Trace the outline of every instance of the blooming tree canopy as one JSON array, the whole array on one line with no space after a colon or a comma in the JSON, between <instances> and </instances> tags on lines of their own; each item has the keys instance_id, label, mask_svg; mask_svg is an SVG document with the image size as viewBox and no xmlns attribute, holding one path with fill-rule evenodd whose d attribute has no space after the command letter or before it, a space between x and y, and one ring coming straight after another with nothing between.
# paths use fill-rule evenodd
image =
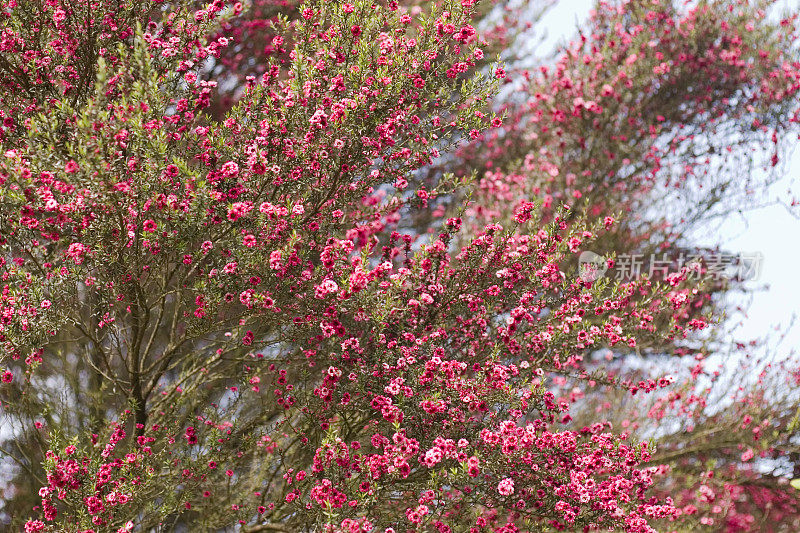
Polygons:
<instances>
[{"instance_id":1,"label":"blooming tree canopy","mask_svg":"<svg viewBox=\"0 0 800 533\"><path fill-rule=\"evenodd\" d=\"M778 170L785 139L795 136L800 75L795 15L775 16L765 1L601 1L581 34L548 65L532 66L513 52L528 35L518 3L445 0L410 2L361 0L224 2L3 0L0 42L0 459L0 520L26 531L323 531L327 532L619 530L631 531L757 528L773 507L788 528L800 518L792 477L768 465L797 463L797 368L790 363L727 395L734 407L707 410L722 379L700 391L704 356L718 347L712 318L732 284L715 281L703 263L680 264L672 254L669 273L618 280L581 276L577 256L591 247L624 253L687 250L684 232L771 182L738 174L747 165ZM648 209L655 202L684 206L682 218ZM661 363L643 372L629 362L643 356Z\"/></svg>"}]
</instances>

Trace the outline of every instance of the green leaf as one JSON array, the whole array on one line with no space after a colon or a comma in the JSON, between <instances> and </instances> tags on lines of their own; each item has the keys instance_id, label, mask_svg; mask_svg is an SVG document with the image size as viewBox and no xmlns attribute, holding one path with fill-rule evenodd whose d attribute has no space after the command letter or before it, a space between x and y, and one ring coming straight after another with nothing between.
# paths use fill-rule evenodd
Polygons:
<instances>
[{"instance_id":1,"label":"green leaf","mask_svg":"<svg viewBox=\"0 0 800 533\"><path fill-rule=\"evenodd\" d=\"M800 490L800 478L795 478L797 479L793 479L790 481L790 485L794 488L798 490Z\"/></svg>"}]
</instances>

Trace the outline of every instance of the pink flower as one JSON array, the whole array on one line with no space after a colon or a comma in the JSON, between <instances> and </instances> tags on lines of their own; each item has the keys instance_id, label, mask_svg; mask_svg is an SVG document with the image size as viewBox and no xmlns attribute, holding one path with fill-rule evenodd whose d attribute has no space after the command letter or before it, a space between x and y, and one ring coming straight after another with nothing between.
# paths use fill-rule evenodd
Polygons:
<instances>
[{"instance_id":1,"label":"pink flower","mask_svg":"<svg viewBox=\"0 0 800 533\"><path fill-rule=\"evenodd\" d=\"M244 216L252 210L253 206L252 202L235 202L228 211L227 218L231 221L235 221Z\"/></svg>"},{"instance_id":2,"label":"pink flower","mask_svg":"<svg viewBox=\"0 0 800 533\"><path fill-rule=\"evenodd\" d=\"M83 257L88 250L86 246L81 243L71 243L66 252L66 256L72 259L76 265L83 263Z\"/></svg>"},{"instance_id":3,"label":"pink flower","mask_svg":"<svg viewBox=\"0 0 800 533\"><path fill-rule=\"evenodd\" d=\"M236 162L229 161L222 165L221 172L222 170L223 175L232 177L238 175L239 171L239 168Z\"/></svg>"},{"instance_id":4,"label":"pink flower","mask_svg":"<svg viewBox=\"0 0 800 533\"><path fill-rule=\"evenodd\" d=\"M46 525L42 521L38 520L28 520L25 525L25 533L34 533L44 531Z\"/></svg>"},{"instance_id":5,"label":"pink flower","mask_svg":"<svg viewBox=\"0 0 800 533\"><path fill-rule=\"evenodd\" d=\"M499 482L497 489L500 494L506 496L510 495L514 493L514 483L512 479L508 478L505 478Z\"/></svg>"}]
</instances>

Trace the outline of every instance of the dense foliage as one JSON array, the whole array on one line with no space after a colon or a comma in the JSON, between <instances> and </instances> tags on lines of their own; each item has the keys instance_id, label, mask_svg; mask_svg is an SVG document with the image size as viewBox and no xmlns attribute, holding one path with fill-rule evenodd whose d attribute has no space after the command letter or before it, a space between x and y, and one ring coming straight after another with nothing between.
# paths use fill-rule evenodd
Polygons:
<instances>
[{"instance_id":1,"label":"dense foliage","mask_svg":"<svg viewBox=\"0 0 800 533\"><path fill-rule=\"evenodd\" d=\"M448 0L401 3L393 0L212 2L3 0L0 42L0 406L3 424L0 433L0 521L24 531L337 531L758 530L767 521L790 532L798 528L800 500L794 487L800 368L789 359L771 366L731 353L758 379L733 386L704 360L722 349L725 333L713 318L737 284L711 274L708 250L694 249L684 233L751 200L776 177L785 142L796 138L800 79L796 16L776 13L767 1L601 1L584 29L550 64L533 66L514 51L531 36L523 18L527 5ZM660 253L666 268L627 279L587 276L577 259L586 249L609 253L604 266L615 267L614 255Z\"/></svg>"}]
</instances>

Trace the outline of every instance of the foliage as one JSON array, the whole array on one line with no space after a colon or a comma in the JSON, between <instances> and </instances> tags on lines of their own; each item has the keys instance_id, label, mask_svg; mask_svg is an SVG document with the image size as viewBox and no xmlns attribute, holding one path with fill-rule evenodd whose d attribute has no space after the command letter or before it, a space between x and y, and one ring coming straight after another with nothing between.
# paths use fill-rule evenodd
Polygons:
<instances>
[{"instance_id":1,"label":"foliage","mask_svg":"<svg viewBox=\"0 0 800 533\"><path fill-rule=\"evenodd\" d=\"M786 395L731 394L735 408L706 409L711 392L697 392L702 368L671 378L662 366L639 376L629 363L632 354L702 359L710 343L709 316L730 286L715 282L702 265L679 265L668 275L620 281L580 277L576 257L586 248L650 251L655 245L685 247L681 234L719 207L721 195L741 187L719 150L748 159L756 146L772 167L778 159L778 136L792 131L800 75L791 16L773 25L760 2L701 2L690 8L667 2L601 3L587 30L550 69L495 63L488 54L526 36L471 0L397 3L365 0L194 4L109 0L76 4L11 0L4 3L0 64L0 240L3 456L11 462L2 511L13 526L32 531L240 530L245 531L507 531L715 527L714 515L731 529L753 527L765 501L776 502L787 525L797 518L797 500L785 474L763 475L731 447L752 448L766 461L793 461L797 379L788 380ZM648 202L670 198L675 187L690 194L712 190L683 221L641 211ZM713 446L693 446L662 421L673 408L702 430L725 437ZM612 400L621 402L615 413L592 410ZM619 363L599 363L599 352Z\"/></svg>"}]
</instances>

